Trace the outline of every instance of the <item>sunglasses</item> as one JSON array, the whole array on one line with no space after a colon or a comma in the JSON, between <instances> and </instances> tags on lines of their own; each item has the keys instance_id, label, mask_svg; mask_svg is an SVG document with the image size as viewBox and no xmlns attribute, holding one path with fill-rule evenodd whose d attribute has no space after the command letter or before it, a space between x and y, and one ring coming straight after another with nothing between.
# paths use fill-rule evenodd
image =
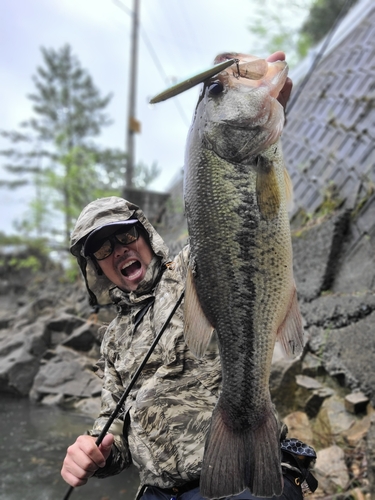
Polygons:
<instances>
[{"instance_id":1,"label":"sunglasses","mask_svg":"<svg viewBox=\"0 0 375 500\"><path fill-rule=\"evenodd\" d=\"M103 260L110 256L112 253L116 244L120 244L125 246L130 244L136 241L139 237L139 233L135 226L132 226L128 231L124 232L122 230L102 240L99 240L93 247L90 252L98 261Z\"/></svg>"}]
</instances>

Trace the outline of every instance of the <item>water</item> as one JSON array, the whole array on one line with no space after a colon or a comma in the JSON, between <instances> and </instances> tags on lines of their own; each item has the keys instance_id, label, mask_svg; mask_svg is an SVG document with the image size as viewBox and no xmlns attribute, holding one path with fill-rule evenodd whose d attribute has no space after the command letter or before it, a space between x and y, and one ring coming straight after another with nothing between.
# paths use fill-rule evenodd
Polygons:
<instances>
[{"instance_id":1,"label":"water","mask_svg":"<svg viewBox=\"0 0 375 500\"><path fill-rule=\"evenodd\" d=\"M0 500L62 500L69 487L61 478L60 471L67 447L74 442L77 436L83 433L92 426L92 419L53 407L34 405L26 399L17 399L0 395L0 420L1 424L0 447ZM134 468L130 468L115 476L104 479L91 478L86 485L75 489L71 495L69 500L133 500L138 487L138 474Z\"/></svg>"}]
</instances>

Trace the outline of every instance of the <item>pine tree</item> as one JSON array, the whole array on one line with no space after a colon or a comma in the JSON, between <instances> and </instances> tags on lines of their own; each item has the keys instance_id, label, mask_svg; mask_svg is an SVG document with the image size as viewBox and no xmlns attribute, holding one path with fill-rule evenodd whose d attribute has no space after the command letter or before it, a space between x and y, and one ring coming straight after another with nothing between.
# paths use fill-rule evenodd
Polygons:
<instances>
[{"instance_id":1,"label":"pine tree","mask_svg":"<svg viewBox=\"0 0 375 500\"><path fill-rule=\"evenodd\" d=\"M31 183L35 189L35 197L30 208L29 217L23 227L27 230L34 229L39 237L57 227L55 214L49 222L50 215L58 213L63 216L64 238L65 245L69 240L73 221L84 205L96 197L109 194L120 194L124 183L126 164L126 154L119 149L101 149L93 143L93 138L99 135L103 127L112 123L105 111L112 95L102 96L89 74L82 66L68 44L58 50L42 48L43 65L38 67L33 78L35 90L29 97L33 103L34 116L21 124L21 131L2 132L3 137L9 139L13 147L0 153L10 161L4 166L5 170L14 176L15 180L0 181L0 185L14 188ZM138 168L138 186L146 177L149 182L159 173L156 165L149 168L143 165ZM114 177L120 173L123 178Z\"/></svg>"}]
</instances>

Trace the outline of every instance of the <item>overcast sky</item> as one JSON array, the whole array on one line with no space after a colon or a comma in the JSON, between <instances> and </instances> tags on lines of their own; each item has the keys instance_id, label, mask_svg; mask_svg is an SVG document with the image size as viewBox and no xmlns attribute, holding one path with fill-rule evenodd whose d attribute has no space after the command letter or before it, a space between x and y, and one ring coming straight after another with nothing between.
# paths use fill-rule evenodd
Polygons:
<instances>
[{"instance_id":1,"label":"overcast sky","mask_svg":"<svg viewBox=\"0 0 375 500\"><path fill-rule=\"evenodd\" d=\"M263 57L267 55L258 51L259 42L247 29L260 0L140 0L141 11L140 16L139 57L136 117L141 123L141 133L136 136L136 162L141 161L149 165L156 161L163 171L150 188L165 192L183 166L185 142L198 95L198 89L194 88L171 100L152 106L148 104L149 99L172 84L211 66L214 57L222 51L246 52ZM114 95L107 111L115 122L104 130L99 142L106 146L125 148L130 64L131 13L134 0L0 0L0 71L1 113L0 130L11 130L32 116L31 102L26 96L34 90L32 78L37 66L42 64L40 46L58 49L68 42L84 68L88 70L103 96L110 92ZM12 191L0 189L0 231L12 232L12 221L27 212L27 190ZM353 16L346 18L338 30L345 36L345 22L351 24L371 7L373 0L360 0L353 9ZM311 63L309 56L293 73L293 81L297 81L299 69L303 73ZM303 19L282 11L289 23L299 27ZM273 0L263 0L268 10L279 5ZM4 159L0 157L0 179L4 177L3 167ZM0 150L10 145L0 138Z\"/></svg>"},{"instance_id":2,"label":"overcast sky","mask_svg":"<svg viewBox=\"0 0 375 500\"><path fill-rule=\"evenodd\" d=\"M149 164L156 161L162 169L161 175L151 188L161 191L165 190L183 165L185 141L198 94L198 89L192 89L180 97L154 106L148 105L148 99L167 87L163 75L180 80L210 66L215 56L222 51L250 52L258 56L256 42L247 29L252 12L252 0L235 0L219 2L215 0L140 0L141 10L140 20L139 59L136 116L141 123L142 131L136 138L136 160ZM105 145L123 148L125 144L130 56L131 17L129 13L133 6L133 0L122 0L122 9L112 0L1 0L0 5L0 44L1 130L17 129L18 124L32 115L31 104L27 96L33 89L32 77L38 64L42 62L40 47L59 48L66 43L70 44L83 67L87 69L104 95L111 92L115 95L107 109L115 124L105 129L100 141ZM9 191L2 189L0 193L1 231L11 232L11 221L28 210L24 191ZM0 178L5 176L1 167ZM1 147L7 146L2 140Z\"/></svg>"}]
</instances>

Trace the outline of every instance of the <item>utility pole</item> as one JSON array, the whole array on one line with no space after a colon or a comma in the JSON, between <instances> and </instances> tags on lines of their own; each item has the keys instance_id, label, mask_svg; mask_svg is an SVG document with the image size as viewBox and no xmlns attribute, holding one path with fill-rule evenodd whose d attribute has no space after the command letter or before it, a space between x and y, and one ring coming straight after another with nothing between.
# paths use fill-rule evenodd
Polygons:
<instances>
[{"instance_id":1,"label":"utility pole","mask_svg":"<svg viewBox=\"0 0 375 500\"><path fill-rule=\"evenodd\" d=\"M129 78L129 94L128 113L127 136L126 146L127 156L126 178L125 189L131 189L135 186L133 182L134 176L134 170L135 144L134 137L135 133L140 132L140 123L135 119L136 97L137 74L138 70L138 41L140 0L133 0L133 16L131 40Z\"/></svg>"}]
</instances>

